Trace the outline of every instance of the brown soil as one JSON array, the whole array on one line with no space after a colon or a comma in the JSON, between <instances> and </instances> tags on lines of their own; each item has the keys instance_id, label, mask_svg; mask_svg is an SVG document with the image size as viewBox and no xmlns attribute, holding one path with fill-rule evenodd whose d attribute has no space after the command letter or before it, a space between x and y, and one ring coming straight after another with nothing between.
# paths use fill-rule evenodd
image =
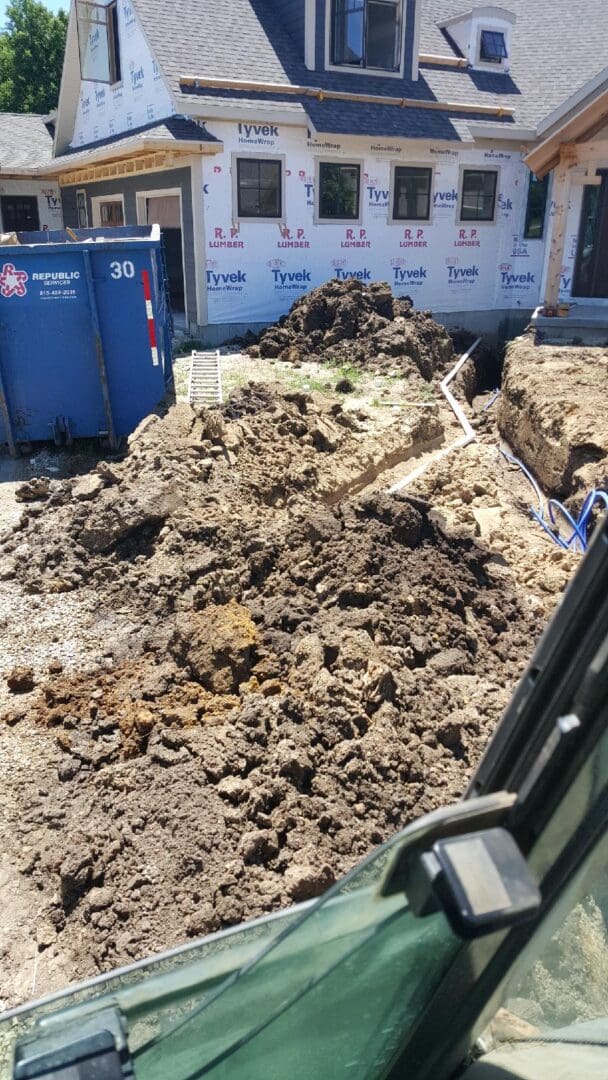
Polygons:
<instances>
[{"instance_id":1,"label":"brown soil","mask_svg":"<svg viewBox=\"0 0 608 1080\"><path fill-rule=\"evenodd\" d=\"M443 431L434 408L396 422L377 444L365 418L300 392L283 394L259 385L236 395L224 410L197 415L184 405L144 422L124 463L102 464L89 477L22 488L23 515L3 537L3 586L18 612L22 596L56 615L52 637L32 614L28 664L12 659L2 674L27 666L2 693L8 702L0 729L0 769L4 770L0 879L7 914L0 941L6 975L0 990L6 1004L320 892L368 851L417 815L457 798L478 759L541 628L544 612L518 597L493 553L464 533L452 536L424 501L359 491L385 469L436 443ZM83 628L83 653L75 660L65 642L76 631L65 619Z\"/></svg>"},{"instance_id":2,"label":"brown soil","mask_svg":"<svg viewBox=\"0 0 608 1080\"><path fill-rule=\"evenodd\" d=\"M288 315L262 333L257 344L250 348L249 354L297 363L308 360L366 367L379 372L400 374L409 373L414 381L430 381L436 372L446 370L454 360L452 339L446 330L434 321L429 313L415 310L410 298L394 298L389 283L377 283L367 286L354 278L344 282L332 280L295 301Z\"/></svg>"},{"instance_id":3,"label":"brown soil","mask_svg":"<svg viewBox=\"0 0 608 1080\"><path fill-rule=\"evenodd\" d=\"M604 406L608 398L608 353L606 349L534 344L533 338L527 336L518 339L510 345L507 351L498 417L501 433L532 471L546 493L562 498L573 497L578 506L593 487L608 488L608 428Z\"/></svg>"}]
</instances>

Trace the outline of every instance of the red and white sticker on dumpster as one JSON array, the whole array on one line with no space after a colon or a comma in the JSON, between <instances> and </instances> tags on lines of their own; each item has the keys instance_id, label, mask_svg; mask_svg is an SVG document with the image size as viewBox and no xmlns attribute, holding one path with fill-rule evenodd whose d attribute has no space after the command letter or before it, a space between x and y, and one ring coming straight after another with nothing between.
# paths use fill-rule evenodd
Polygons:
<instances>
[{"instance_id":1,"label":"red and white sticker on dumpster","mask_svg":"<svg viewBox=\"0 0 608 1080\"><path fill-rule=\"evenodd\" d=\"M0 274L0 295L5 298L18 297L24 297L27 293L27 289L26 284L29 279L27 272L22 270L17 270L13 263L5 263Z\"/></svg>"},{"instance_id":2,"label":"red and white sticker on dumpster","mask_svg":"<svg viewBox=\"0 0 608 1080\"><path fill-rule=\"evenodd\" d=\"M156 329L153 310L150 277L149 271L142 271L142 277L146 310L146 314L153 367L159 365L159 356L156 333Z\"/></svg>"}]
</instances>

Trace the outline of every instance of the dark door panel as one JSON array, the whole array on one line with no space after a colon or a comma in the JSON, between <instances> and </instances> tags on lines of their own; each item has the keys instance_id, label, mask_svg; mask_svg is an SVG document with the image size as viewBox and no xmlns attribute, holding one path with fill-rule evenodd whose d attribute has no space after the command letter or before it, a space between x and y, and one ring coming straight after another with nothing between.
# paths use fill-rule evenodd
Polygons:
<instances>
[{"instance_id":1,"label":"dark door panel","mask_svg":"<svg viewBox=\"0 0 608 1080\"><path fill-rule=\"evenodd\" d=\"M36 231L40 230L37 196L0 196L0 206L2 217L2 227L5 232Z\"/></svg>"}]
</instances>

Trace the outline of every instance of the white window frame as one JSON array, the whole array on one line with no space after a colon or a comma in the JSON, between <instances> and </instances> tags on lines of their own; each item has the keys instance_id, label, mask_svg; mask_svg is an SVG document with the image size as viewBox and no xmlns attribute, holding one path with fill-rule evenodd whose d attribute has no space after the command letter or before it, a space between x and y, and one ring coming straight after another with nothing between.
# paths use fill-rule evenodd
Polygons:
<instances>
[{"instance_id":1,"label":"white window frame","mask_svg":"<svg viewBox=\"0 0 608 1080\"><path fill-rule=\"evenodd\" d=\"M430 226L433 220L435 179L435 163L412 161L392 161L390 167L388 221L389 225L406 225L411 223L420 227ZM394 204L396 169L403 168L422 169L431 172L429 208L429 217L425 219L417 218L394 218Z\"/></svg>"},{"instance_id":2,"label":"white window frame","mask_svg":"<svg viewBox=\"0 0 608 1080\"><path fill-rule=\"evenodd\" d=\"M154 189L136 192L137 224L143 226L147 225L147 200L151 198L178 197L179 201L180 225L182 241L182 270L184 289L184 303L186 319L189 320L188 303L188 297L186 284L186 261L182 190L178 187L165 189Z\"/></svg>"},{"instance_id":3,"label":"white window frame","mask_svg":"<svg viewBox=\"0 0 608 1080\"><path fill-rule=\"evenodd\" d=\"M363 215L363 195L364 159L349 156L337 157L329 157L323 156L314 158L315 171L314 225L361 226ZM333 218L321 217L319 213L320 203L320 164L337 164L345 166L358 166L360 171L359 178L359 202L357 218Z\"/></svg>"},{"instance_id":4,"label":"white window frame","mask_svg":"<svg viewBox=\"0 0 608 1080\"><path fill-rule=\"evenodd\" d=\"M253 153L236 151L232 153L231 163L232 185L232 219L234 224L267 224L284 225L286 221L286 167L284 154L264 153ZM246 160L278 162L281 168L281 215L277 217L245 216L239 216L238 211L239 202L238 197L238 167L236 163L240 160Z\"/></svg>"},{"instance_id":5,"label":"white window frame","mask_svg":"<svg viewBox=\"0 0 608 1080\"><path fill-rule=\"evenodd\" d=\"M401 37L400 64L398 71L388 71L383 68L376 68L332 63L331 57L333 0L326 0L325 41L325 70L332 71L348 72L352 75L363 75L386 78L403 79L405 70L406 17L407 5L407 0L397 0L397 4L400 8Z\"/></svg>"},{"instance_id":6,"label":"white window frame","mask_svg":"<svg viewBox=\"0 0 608 1080\"><path fill-rule=\"evenodd\" d=\"M92 220L94 228L103 228L101 221L101 204L107 202L122 202L123 221L126 226L125 201L124 193L118 193L116 194L109 194L94 196L91 197Z\"/></svg>"},{"instance_id":7,"label":"white window frame","mask_svg":"<svg viewBox=\"0 0 608 1080\"><path fill-rule=\"evenodd\" d=\"M491 226L495 225L497 220L500 191L501 177L501 171L499 167L495 166L488 166L472 164L461 164L459 171L458 195L456 217L456 224L460 227L464 227L475 228L481 226ZM487 172L496 174L496 185L494 205L494 211L492 219L462 219L461 215L464 192L464 172Z\"/></svg>"}]
</instances>

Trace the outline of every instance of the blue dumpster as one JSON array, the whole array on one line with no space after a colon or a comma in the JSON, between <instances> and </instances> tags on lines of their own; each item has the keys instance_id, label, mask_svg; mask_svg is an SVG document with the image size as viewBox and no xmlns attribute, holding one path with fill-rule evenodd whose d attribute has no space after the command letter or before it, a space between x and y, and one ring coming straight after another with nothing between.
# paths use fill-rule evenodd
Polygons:
<instances>
[{"instance_id":1,"label":"blue dumpster","mask_svg":"<svg viewBox=\"0 0 608 1080\"><path fill-rule=\"evenodd\" d=\"M104 436L115 447L159 403L172 376L171 343L171 319L160 230L153 227L19 235L20 244L0 247L0 437L14 455L22 442L52 439L69 444L74 438Z\"/></svg>"}]
</instances>

